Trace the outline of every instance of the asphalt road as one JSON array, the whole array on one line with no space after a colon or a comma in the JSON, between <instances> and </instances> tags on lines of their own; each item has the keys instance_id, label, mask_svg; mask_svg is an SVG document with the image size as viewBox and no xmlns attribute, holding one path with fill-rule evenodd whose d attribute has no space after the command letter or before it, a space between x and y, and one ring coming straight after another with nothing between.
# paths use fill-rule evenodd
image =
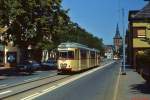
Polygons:
<instances>
[{"instance_id":1,"label":"asphalt road","mask_svg":"<svg viewBox=\"0 0 150 100\"><path fill-rule=\"evenodd\" d=\"M45 77L50 76L57 75L57 71L55 70L50 70L48 71L38 71L34 73L31 75L19 74L21 75L16 74L9 76L5 76L6 78L2 80L0 80L0 89L6 87L11 86L9 85L14 85L19 83L26 82L39 79Z\"/></svg>"},{"instance_id":2,"label":"asphalt road","mask_svg":"<svg viewBox=\"0 0 150 100\"><path fill-rule=\"evenodd\" d=\"M38 100L112 100L114 93L116 83L119 72L120 63L115 63L110 65L109 66L102 69L100 69L94 72L93 73L83 77L70 83L52 91L45 94L35 99Z\"/></svg>"},{"instance_id":3,"label":"asphalt road","mask_svg":"<svg viewBox=\"0 0 150 100\"><path fill-rule=\"evenodd\" d=\"M24 82L32 81L33 80L37 80L41 78L50 76L57 75L57 70L50 70L46 71L37 71L31 75L24 74L20 74L12 73L13 74L2 76L5 77L4 79L0 80L0 89L4 88L5 87L9 87L7 86L13 85ZM109 62L110 62L110 60L106 60L106 59L101 63L105 64Z\"/></svg>"}]
</instances>

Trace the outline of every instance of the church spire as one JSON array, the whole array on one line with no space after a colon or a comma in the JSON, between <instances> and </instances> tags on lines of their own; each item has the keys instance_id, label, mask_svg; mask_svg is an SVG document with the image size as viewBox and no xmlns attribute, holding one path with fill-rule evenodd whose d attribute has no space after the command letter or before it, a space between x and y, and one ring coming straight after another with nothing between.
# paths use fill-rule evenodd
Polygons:
<instances>
[{"instance_id":1,"label":"church spire","mask_svg":"<svg viewBox=\"0 0 150 100\"><path fill-rule=\"evenodd\" d=\"M117 23L116 31L115 38L121 38L119 28L118 24Z\"/></svg>"}]
</instances>

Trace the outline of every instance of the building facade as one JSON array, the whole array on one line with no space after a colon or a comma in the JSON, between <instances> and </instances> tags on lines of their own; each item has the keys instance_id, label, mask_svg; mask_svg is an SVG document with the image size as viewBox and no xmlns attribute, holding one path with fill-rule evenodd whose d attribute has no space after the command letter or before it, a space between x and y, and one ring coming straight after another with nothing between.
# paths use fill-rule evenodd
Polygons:
<instances>
[{"instance_id":1,"label":"building facade","mask_svg":"<svg viewBox=\"0 0 150 100\"><path fill-rule=\"evenodd\" d=\"M14 47L12 42L7 43L7 45L5 45L1 42L0 45L0 67L14 67L15 66L18 61L19 63L19 52L17 48L18 47ZM0 28L0 33L2 33L6 31L8 29L4 28ZM0 35L0 39L2 42L3 38L2 35L1 37Z\"/></svg>"},{"instance_id":2,"label":"building facade","mask_svg":"<svg viewBox=\"0 0 150 100\"><path fill-rule=\"evenodd\" d=\"M114 53L113 49L113 45L105 45L105 57L108 59L113 59L113 51Z\"/></svg>"},{"instance_id":3,"label":"building facade","mask_svg":"<svg viewBox=\"0 0 150 100\"><path fill-rule=\"evenodd\" d=\"M148 49L150 49L150 43L146 40L149 40L150 38L150 1L145 7L140 10L135 10L129 11L129 30L126 35L127 45L127 56L128 64L132 65L134 67L132 68L137 68L137 56L145 50Z\"/></svg>"}]
</instances>

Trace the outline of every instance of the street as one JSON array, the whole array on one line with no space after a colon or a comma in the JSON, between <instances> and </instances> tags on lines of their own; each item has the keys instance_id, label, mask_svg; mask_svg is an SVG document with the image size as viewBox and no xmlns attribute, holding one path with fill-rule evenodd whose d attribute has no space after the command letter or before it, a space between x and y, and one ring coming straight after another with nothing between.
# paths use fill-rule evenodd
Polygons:
<instances>
[{"instance_id":1,"label":"street","mask_svg":"<svg viewBox=\"0 0 150 100\"><path fill-rule=\"evenodd\" d=\"M8 87L14 85L23 83L36 80L46 77L50 77L56 75L57 75L57 71L56 70L52 71L54 70L50 71L52 70L48 71L37 71L37 72L32 74L32 75L19 74L15 74L10 76L3 76L6 77L2 80L0 80L0 89L2 89L6 87Z\"/></svg>"},{"instance_id":2,"label":"street","mask_svg":"<svg viewBox=\"0 0 150 100\"><path fill-rule=\"evenodd\" d=\"M118 74L120 65L116 63L114 63L103 69L97 71L91 74L81 78L60 88L46 94L36 99L37 100L112 100L114 91L114 89Z\"/></svg>"},{"instance_id":3,"label":"street","mask_svg":"<svg viewBox=\"0 0 150 100\"><path fill-rule=\"evenodd\" d=\"M63 80L56 82L47 84L43 86L31 89L30 89L27 91L21 92L6 98L3 99L6 100L29 100L33 99L38 100L112 100L112 99L114 95L115 88L118 74L119 74L119 71L120 63L117 62L106 65L104 68L99 67L85 72L70 76L69 78L64 78ZM18 88L19 87L14 87L15 92L16 91L23 90L26 88L33 87L32 85L36 83L30 83L30 85L28 84L24 84L28 86L29 87L21 86ZM13 88L8 88L10 89L5 90L5 92L11 91L12 90L13 92ZM86 74L87 73L91 71L94 70L96 71L89 73L91 74ZM51 79L47 79L49 80L44 80L43 83L46 81L53 80ZM12 94L10 93L6 93L5 95ZM61 86L61 84L65 83L65 82L67 83ZM60 76L56 76L59 77L63 77L61 74ZM66 82L70 80L72 80L74 81ZM86 75L84 76L81 75L84 74ZM81 77L79 79L77 77ZM75 80L74 79L74 78L77 78ZM39 83L43 82L41 81L42 82L37 82ZM56 86L57 88L53 87ZM2 91L1 93L3 93ZM96 70L97 69L99 70ZM37 94L39 95L36 95Z\"/></svg>"}]
</instances>

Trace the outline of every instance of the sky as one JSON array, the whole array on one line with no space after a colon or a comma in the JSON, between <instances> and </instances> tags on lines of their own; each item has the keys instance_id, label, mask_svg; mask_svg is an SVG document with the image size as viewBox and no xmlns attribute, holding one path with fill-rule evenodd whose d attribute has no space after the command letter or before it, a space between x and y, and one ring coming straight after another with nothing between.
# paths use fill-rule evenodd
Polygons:
<instances>
[{"instance_id":1,"label":"sky","mask_svg":"<svg viewBox=\"0 0 150 100\"><path fill-rule=\"evenodd\" d=\"M121 9L124 8L125 15L124 20L125 24L125 28L127 28L128 20L128 11L131 10L139 10L144 7L147 2L143 0L63 0L62 5L63 8L66 9L70 9L69 13L68 13L72 21L79 24L79 26L80 26L95 36L99 36L98 37L103 39L104 44L113 44L113 38L115 34L116 30L116 26L118 22L119 25L120 31L121 36L123 32L122 29L123 29L122 20L123 19Z\"/></svg>"}]
</instances>

